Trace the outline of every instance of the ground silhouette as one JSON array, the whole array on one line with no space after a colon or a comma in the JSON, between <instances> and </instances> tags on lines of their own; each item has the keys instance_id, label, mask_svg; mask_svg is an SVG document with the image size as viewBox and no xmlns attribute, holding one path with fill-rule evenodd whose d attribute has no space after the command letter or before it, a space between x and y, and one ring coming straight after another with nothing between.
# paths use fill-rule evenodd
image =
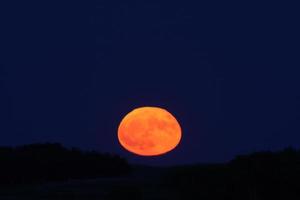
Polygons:
<instances>
[{"instance_id":1,"label":"ground silhouette","mask_svg":"<svg viewBox=\"0 0 300 200\"><path fill-rule=\"evenodd\" d=\"M214 200L275 200L300 199L300 151L290 148L276 152L258 152L248 155L238 156L228 163L166 167L153 167L129 165L126 161L118 156L93 152L86 152L76 149L67 149L58 144L34 144L14 148L8 147L0 147L0 182L2 186L0 190L0 199L28 199L35 200L46 199L51 200L82 199L96 200L131 199L135 200L160 199L170 199L174 200L189 199ZM47 183L56 181L55 185Z\"/></svg>"},{"instance_id":2,"label":"ground silhouette","mask_svg":"<svg viewBox=\"0 0 300 200\"><path fill-rule=\"evenodd\" d=\"M116 176L128 173L130 171L130 167L125 160L118 156L109 154L103 154L93 151L82 151L76 148L68 149L57 143L48 143L44 144L34 144L16 147L0 147L0 184L42 183L52 181L64 181L74 179L88 179L100 177L105 177Z\"/></svg>"},{"instance_id":3,"label":"ground silhouette","mask_svg":"<svg viewBox=\"0 0 300 200\"><path fill-rule=\"evenodd\" d=\"M291 199L300 199L300 151L290 148L288 148L282 151L276 152L265 151L267 152L259 152L248 155L238 156L230 162L225 164L189 166L174 168L170 174L169 173L165 180L169 188L175 188L175 190L182 199L208 199L212 200L217 199L239 200L237 199L252 200L274 200L278 199L282 200Z\"/></svg>"}]
</instances>

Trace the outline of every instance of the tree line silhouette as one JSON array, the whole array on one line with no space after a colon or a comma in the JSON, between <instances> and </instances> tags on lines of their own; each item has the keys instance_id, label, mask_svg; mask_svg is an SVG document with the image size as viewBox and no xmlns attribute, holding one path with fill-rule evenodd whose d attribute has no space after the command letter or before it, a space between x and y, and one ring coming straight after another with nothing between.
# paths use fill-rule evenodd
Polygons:
<instances>
[{"instance_id":1,"label":"tree line silhouette","mask_svg":"<svg viewBox=\"0 0 300 200\"><path fill-rule=\"evenodd\" d=\"M128 173L131 169L126 160L116 155L104 154L93 151L82 151L76 148L68 149L57 143L48 143L44 144L34 144L16 147L0 147L0 184L38 183L50 181L63 181L73 179L84 179L102 177L119 176Z\"/></svg>"},{"instance_id":2,"label":"tree line silhouette","mask_svg":"<svg viewBox=\"0 0 300 200\"><path fill-rule=\"evenodd\" d=\"M112 185L108 194L108 199L118 199L126 197L133 199L142 199L144 195L143 191L147 191L149 186L156 188L169 194L175 195L177 199L195 199L212 200L216 199L231 200L238 200L242 199L247 200L273 200L300 199L300 151L290 148L277 152L259 152L248 155L238 156L228 163L219 164L197 165L163 168L144 169L144 173L161 173L158 180L153 179L154 182L145 184L141 178L138 182L129 179L132 176L128 176L124 183L116 186ZM82 179L102 177L108 177L126 175L135 170L136 166L132 167L122 158L116 155L107 154L103 154L91 151L82 151L78 149L68 149L57 143L52 144L47 143L45 144L36 144L17 147L0 147L0 184L4 185L11 184L20 184L41 183L51 181L63 181L73 179Z\"/></svg>"},{"instance_id":3,"label":"tree line silhouette","mask_svg":"<svg viewBox=\"0 0 300 200\"><path fill-rule=\"evenodd\" d=\"M186 166L173 168L169 174L163 178L164 184L172 190L177 191L179 199L207 199L212 200L216 199L231 200L273 200L300 199L300 151L290 148L277 152L259 152L248 155L238 156L228 163L224 164Z\"/></svg>"}]
</instances>

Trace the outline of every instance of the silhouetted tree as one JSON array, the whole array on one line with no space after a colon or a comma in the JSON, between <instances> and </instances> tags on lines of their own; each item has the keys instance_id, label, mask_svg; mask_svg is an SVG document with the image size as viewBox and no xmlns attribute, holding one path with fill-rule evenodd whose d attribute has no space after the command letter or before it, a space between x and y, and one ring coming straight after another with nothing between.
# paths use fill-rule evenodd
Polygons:
<instances>
[{"instance_id":1,"label":"silhouetted tree","mask_svg":"<svg viewBox=\"0 0 300 200\"><path fill-rule=\"evenodd\" d=\"M288 148L279 152L259 152L248 155L238 156L230 162L226 164L208 165L198 165L171 169L169 174L164 179L164 183L171 189L177 192L180 199L201 199L205 200L224 199L237 200L241 199L248 200L273 200L300 199L300 152L292 148Z\"/></svg>"},{"instance_id":2,"label":"silhouetted tree","mask_svg":"<svg viewBox=\"0 0 300 200\"><path fill-rule=\"evenodd\" d=\"M115 155L105 154L101 154L94 151L87 151L85 152L74 148L70 150L65 148L61 145L56 143L53 144L48 143L44 144L35 144L22 146L14 148L8 147L0 147L0 164L1 168L0 173L0 184L32 183L50 181L60 181L72 179L82 179L109 176L117 176L128 173L130 170L128 163L122 158Z\"/></svg>"},{"instance_id":3,"label":"silhouetted tree","mask_svg":"<svg viewBox=\"0 0 300 200\"><path fill-rule=\"evenodd\" d=\"M233 160L230 164L233 170L236 180L236 182L239 187L250 188L262 199L294 199L292 198L300 199L300 186L298 183L300 179L300 152L295 150L291 148L286 149L277 153L271 152L258 152L250 155L244 156L240 156Z\"/></svg>"}]
</instances>

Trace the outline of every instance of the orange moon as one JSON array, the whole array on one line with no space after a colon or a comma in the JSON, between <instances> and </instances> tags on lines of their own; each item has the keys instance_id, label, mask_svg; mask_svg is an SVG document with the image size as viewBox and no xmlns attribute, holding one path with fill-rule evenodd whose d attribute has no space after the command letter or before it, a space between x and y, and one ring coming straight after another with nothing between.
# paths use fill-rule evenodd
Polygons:
<instances>
[{"instance_id":1,"label":"orange moon","mask_svg":"<svg viewBox=\"0 0 300 200\"><path fill-rule=\"evenodd\" d=\"M181 128L179 123L173 115L166 110L158 107L140 107L128 113L122 120L118 128L118 138L121 145L127 150L135 154L143 156L155 156L159 155L164 154L174 149L179 143L181 139Z\"/></svg>"}]
</instances>

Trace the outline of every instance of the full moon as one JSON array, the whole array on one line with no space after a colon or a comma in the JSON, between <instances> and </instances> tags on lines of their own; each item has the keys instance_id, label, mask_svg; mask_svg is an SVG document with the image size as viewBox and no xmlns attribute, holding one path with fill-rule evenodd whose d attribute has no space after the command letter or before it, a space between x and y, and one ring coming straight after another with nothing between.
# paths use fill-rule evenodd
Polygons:
<instances>
[{"instance_id":1,"label":"full moon","mask_svg":"<svg viewBox=\"0 0 300 200\"><path fill-rule=\"evenodd\" d=\"M118 138L121 145L127 150L135 154L142 156L155 156L159 155L164 154L174 149L179 143L181 139L181 128L178 122L174 116L166 110L158 107L140 107L129 112L122 120L118 128Z\"/></svg>"}]
</instances>

